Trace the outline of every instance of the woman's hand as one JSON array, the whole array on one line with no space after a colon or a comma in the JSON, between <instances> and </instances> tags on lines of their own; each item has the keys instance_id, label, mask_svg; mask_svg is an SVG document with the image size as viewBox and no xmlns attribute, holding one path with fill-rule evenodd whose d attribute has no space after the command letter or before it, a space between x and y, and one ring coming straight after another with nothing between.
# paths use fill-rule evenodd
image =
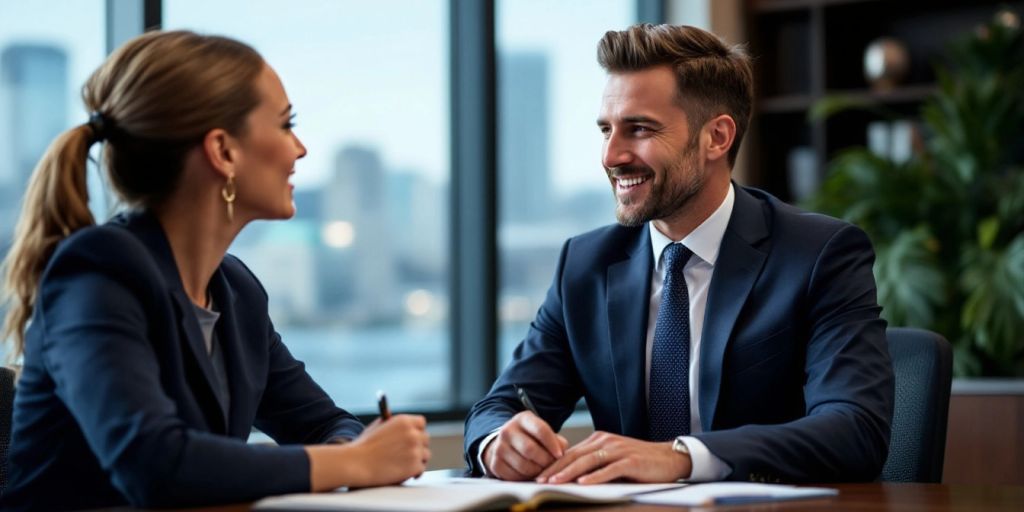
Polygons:
<instances>
[{"instance_id":1,"label":"woman's hand","mask_svg":"<svg viewBox=\"0 0 1024 512\"><path fill-rule=\"evenodd\" d=\"M423 473L431 455L429 448L429 435L425 430L426 422L424 416L412 415L396 415L385 421L376 420L355 440L351 444L353 448L358 448L366 458L365 467L370 470L367 481L364 483L349 485L355 487L394 484Z\"/></svg>"},{"instance_id":2,"label":"woman's hand","mask_svg":"<svg viewBox=\"0 0 1024 512\"><path fill-rule=\"evenodd\" d=\"M314 492L329 490L344 486L351 487L365 487L395 484L423 473L431 456L425 418L421 416L407 415L396 415L385 421L376 420L357 438L351 442L340 446L306 446L310 458L311 486Z\"/></svg>"}]
</instances>

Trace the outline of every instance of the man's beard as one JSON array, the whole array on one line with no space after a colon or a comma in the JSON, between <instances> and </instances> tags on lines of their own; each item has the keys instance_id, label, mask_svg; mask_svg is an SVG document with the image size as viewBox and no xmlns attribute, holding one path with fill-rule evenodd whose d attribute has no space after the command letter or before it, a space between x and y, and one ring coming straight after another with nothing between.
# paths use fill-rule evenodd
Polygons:
<instances>
[{"instance_id":1,"label":"man's beard","mask_svg":"<svg viewBox=\"0 0 1024 512\"><path fill-rule=\"evenodd\" d=\"M621 202L615 190L617 186L613 180L613 194L616 199L616 218L622 226L635 227L652 220L667 218L682 210L688 202L702 190L706 182L706 170L699 165L696 144L692 144L681 152L677 161L664 169L660 177L650 168L633 166L608 169L609 175L621 174L625 175L640 174L652 176L648 196L640 200L644 202L636 209L626 208L632 205L629 199Z\"/></svg>"}]
</instances>

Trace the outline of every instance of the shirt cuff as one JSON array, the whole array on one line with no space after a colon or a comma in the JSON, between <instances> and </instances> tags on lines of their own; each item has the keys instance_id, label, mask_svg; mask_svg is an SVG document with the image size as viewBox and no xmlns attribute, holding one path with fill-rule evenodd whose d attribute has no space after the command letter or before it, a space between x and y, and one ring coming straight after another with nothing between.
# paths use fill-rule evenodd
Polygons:
<instances>
[{"instance_id":1,"label":"shirt cuff","mask_svg":"<svg viewBox=\"0 0 1024 512\"><path fill-rule=\"evenodd\" d=\"M690 451L691 467L692 467L690 477L682 480L689 482L704 482L719 481L725 478L730 474L732 470L730 466L712 453L703 442L694 437L688 436L683 436L682 441Z\"/></svg>"},{"instance_id":2,"label":"shirt cuff","mask_svg":"<svg viewBox=\"0 0 1024 512\"><path fill-rule=\"evenodd\" d=\"M484 462L482 457L487 447L497 436L500 429L495 429L482 440L479 444L476 459L484 475L488 477L493 477Z\"/></svg>"}]
</instances>

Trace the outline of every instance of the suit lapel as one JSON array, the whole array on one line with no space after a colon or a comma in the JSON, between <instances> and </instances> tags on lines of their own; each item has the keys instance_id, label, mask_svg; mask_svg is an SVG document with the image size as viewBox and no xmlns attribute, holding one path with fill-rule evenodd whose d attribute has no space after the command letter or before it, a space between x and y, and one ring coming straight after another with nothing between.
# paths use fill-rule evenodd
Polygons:
<instances>
[{"instance_id":1,"label":"suit lapel","mask_svg":"<svg viewBox=\"0 0 1024 512\"><path fill-rule=\"evenodd\" d=\"M619 406L622 434L632 437L643 438L647 436L647 412L645 396L646 337L653 258L651 254L649 229L646 225L643 229L636 230L636 238L627 250L626 258L610 265L607 270L608 315L610 342L614 368L614 378Z\"/></svg>"},{"instance_id":2,"label":"suit lapel","mask_svg":"<svg viewBox=\"0 0 1024 512\"><path fill-rule=\"evenodd\" d=\"M732 214L721 244L721 248L710 285L700 350L700 376L699 399L702 430L711 431L721 386L722 370L725 351L737 319L760 273L767 255L767 248L757 246L759 242L768 236L768 224L760 202L735 183L735 202Z\"/></svg>"}]
</instances>

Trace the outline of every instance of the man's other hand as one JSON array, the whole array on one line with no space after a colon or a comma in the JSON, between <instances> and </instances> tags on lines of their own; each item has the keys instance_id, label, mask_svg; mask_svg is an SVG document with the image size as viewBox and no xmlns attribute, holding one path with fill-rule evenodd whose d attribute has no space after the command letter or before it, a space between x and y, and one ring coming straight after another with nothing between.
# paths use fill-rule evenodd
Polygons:
<instances>
[{"instance_id":1,"label":"man's other hand","mask_svg":"<svg viewBox=\"0 0 1024 512\"><path fill-rule=\"evenodd\" d=\"M536 482L555 484L574 482L582 484L596 484L619 480L654 483L671 482L691 475L691 460L689 456L672 450L672 442L648 442L604 432L596 432L569 450L553 464L538 475Z\"/></svg>"}]
</instances>

